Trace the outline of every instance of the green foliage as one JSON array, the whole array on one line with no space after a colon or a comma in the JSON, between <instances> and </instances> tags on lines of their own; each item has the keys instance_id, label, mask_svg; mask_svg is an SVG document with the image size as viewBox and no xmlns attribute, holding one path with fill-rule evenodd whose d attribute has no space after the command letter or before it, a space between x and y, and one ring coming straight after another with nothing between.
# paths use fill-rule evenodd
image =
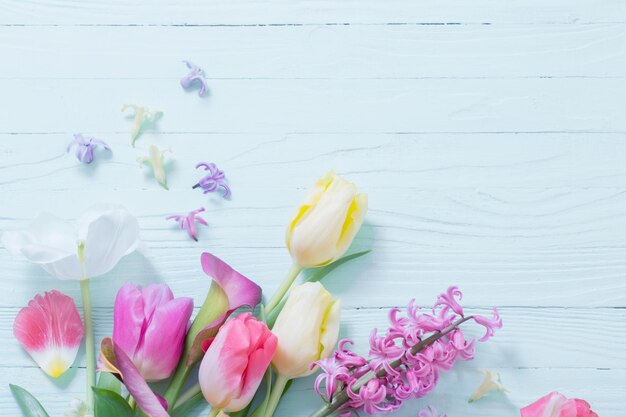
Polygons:
<instances>
[{"instance_id":1,"label":"green foliage","mask_svg":"<svg viewBox=\"0 0 626 417\"><path fill-rule=\"evenodd\" d=\"M122 396L115 392L105 389L93 387L94 396L94 411L95 417L134 417L134 413L130 406Z\"/></svg>"},{"instance_id":2,"label":"green foliage","mask_svg":"<svg viewBox=\"0 0 626 417\"><path fill-rule=\"evenodd\" d=\"M38 400L31 394L26 390L16 385L9 384L10 388L13 395L21 409L23 413L24 417L49 417L48 413L45 410Z\"/></svg>"}]
</instances>

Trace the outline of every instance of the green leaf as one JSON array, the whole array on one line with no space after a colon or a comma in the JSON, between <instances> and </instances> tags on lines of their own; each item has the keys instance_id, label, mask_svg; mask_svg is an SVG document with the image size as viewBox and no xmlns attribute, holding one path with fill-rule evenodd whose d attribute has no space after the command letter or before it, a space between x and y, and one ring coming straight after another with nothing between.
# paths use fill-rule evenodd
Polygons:
<instances>
[{"instance_id":1,"label":"green leaf","mask_svg":"<svg viewBox=\"0 0 626 417\"><path fill-rule=\"evenodd\" d=\"M95 417L133 417L134 413L130 406L122 396L112 391L105 389L93 387L95 398L94 411Z\"/></svg>"},{"instance_id":2,"label":"green leaf","mask_svg":"<svg viewBox=\"0 0 626 417\"><path fill-rule=\"evenodd\" d=\"M108 372L100 372L97 384L97 387L103 389L111 391L121 395L121 382L112 374Z\"/></svg>"},{"instance_id":3,"label":"green leaf","mask_svg":"<svg viewBox=\"0 0 626 417\"><path fill-rule=\"evenodd\" d=\"M49 417L48 413L45 410L38 400L31 394L26 390L16 385L9 385L14 397L16 400L25 417Z\"/></svg>"},{"instance_id":4,"label":"green leaf","mask_svg":"<svg viewBox=\"0 0 626 417\"><path fill-rule=\"evenodd\" d=\"M191 411L200 405L206 405L206 401L202 393L203 392L198 392L186 401L180 405L176 406L171 414L171 417L184 417L188 415Z\"/></svg>"},{"instance_id":5,"label":"green leaf","mask_svg":"<svg viewBox=\"0 0 626 417\"><path fill-rule=\"evenodd\" d=\"M317 268L314 272L305 279L304 282L316 282L321 280L338 267L351 260L358 258L371 252L371 250L366 250L345 256L334 262L321 268ZM266 322L269 328L272 328L280 312L286 303L287 297L285 297L270 313L267 318Z\"/></svg>"}]
</instances>

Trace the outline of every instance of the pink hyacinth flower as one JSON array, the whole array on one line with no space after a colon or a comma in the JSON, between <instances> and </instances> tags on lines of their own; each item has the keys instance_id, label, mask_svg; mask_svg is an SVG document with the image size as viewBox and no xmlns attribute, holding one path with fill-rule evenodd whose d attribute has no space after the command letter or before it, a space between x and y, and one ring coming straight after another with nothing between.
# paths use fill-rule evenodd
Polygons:
<instances>
[{"instance_id":1,"label":"pink hyacinth flower","mask_svg":"<svg viewBox=\"0 0 626 417\"><path fill-rule=\"evenodd\" d=\"M189 321L193 308L193 299L184 297L175 299L168 285L162 284L155 284L142 288L128 283L121 287L115 300L114 313L113 343L123 350L133 362L143 378L148 381L156 381L168 378L176 367L182 353L184 341Z\"/></svg>"},{"instance_id":2,"label":"pink hyacinth flower","mask_svg":"<svg viewBox=\"0 0 626 417\"><path fill-rule=\"evenodd\" d=\"M83 327L81 319L72 298L55 290L41 295L36 295L18 314L15 320L13 329L14 335L42 370L52 377L59 377L74 363L83 335Z\"/></svg>"},{"instance_id":3,"label":"pink hyacinth flower","mask_svg":"<svg viewBox=\"0 0 626 417\"><path fill-rule=\"evenodd\" d=\"M243 409L250 403L259 386L276 350L277 344L277 338L268 328L266 324L252 317L251 313L245 313L229 321L221 327L215 339L206 352L199 369L199 382L204 396L214 409L218 409L228 412L235 412Z\"/></svg>"},{"instance_id":4,"label":"pink hyacinth flower","mask_svg":"<svg viewBox=\"0 0 626 417\"><path fill-rule=\"evenodd\" d=\"M197 214L205 211L205 208L202 207L192 211L185 215L182 214L178 215L174 215L166 217L166 220L174 220L178 222L181 229L186 229L190 237L196 241L198 241L197 235L197 231L196 222L208 226L208 223L201 217Z\"/></svg>"},{"instance_id":5,"label":"pink hyacinth flower","mask_svg":"<svg viewBox=\"0 0 626 417\"><path fill-rule=\"evenodd\" d=\"M590 406L586 401L579 399L569 399L557 392L552 392L520 410L521 417L599 417L596 413L591 410Z\"/></svg>"}]
</instances>

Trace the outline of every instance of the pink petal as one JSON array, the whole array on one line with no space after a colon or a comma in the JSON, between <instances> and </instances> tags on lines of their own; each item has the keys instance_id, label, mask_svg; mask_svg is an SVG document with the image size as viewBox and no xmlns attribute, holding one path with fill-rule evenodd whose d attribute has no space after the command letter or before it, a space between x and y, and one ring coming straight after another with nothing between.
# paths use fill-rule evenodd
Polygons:
<instances>
[{"instance_id":1,"label":"pink petal","mask_svg":"<svg viewBox=\"0 0 626 417\"><path fill-rule=\"evenodd\" d=\"M142 328L144 320L144 301L141 290L137 287L129 283L121 287L117 294L114 306L114 321L113 334L112 338L116 345L125 351L131 357L135 354L141 338Z\"/></svg>"},{"instance_id":2,"label":"pink petal","mask_svg":"<svg viewBox=\"0 0 626 417\"><path fill-rule=\"evenodd\" d=\"M254 307L261 301L261 288L255 283L236 271L223 261L210 253L204 252L201 256L201 264L204 272L212 278L215 282L224 292L228 300L228 310L200 332L195 339L190 351L187 361L188 367L202 358L203 354L202 344L207 345L206 340L215 337L219 328L233 311L243 306L247 306Z\"/></svg>"},{"instance_id":3,"label":"pink petal","mask_svg":"<svg viewBox=\"0 0 626 417\"><path fill-rule=\"evenodd\" d=\"M157 308L151 322L145 331L143 347L141 351L142 375L147 381L156 381L168 378L174 370L179 360L183 350L185 337L190 318L193 311L193 300L189 298L177 298Z\"/></svg>"},{"instance_id":4,"label":"pink petal","mask_svg":"<svg viewBox=\"0 0 626 417\"><path fill-rule=\"evenodd\" d=\"M167 410L167 404L164 399L159 396L152 391L145 380L141 376L131 360L120 347L113 343L109 337L102 340L101 347L103 361L106 362L109 371L114 373L120 378L143 412L151 417L169 417Z\"/></svg>"},{"instance_id":5,"label":"pink petal","mask_svg":"<svg viewBox=\"0 0 626 417\"><path fill-rule=\"evenodd\" d=\"M574 414L571 414L571 406L568 407L569 400L564 396L557 392L551 392L533 403L525 407L520 410L521 417L576 417L576 412L574 407ZM567 409L563 410L565 406Z\"/></svg>"},{"instance_id":6,"label":"pink petal","mask_svg":"<svg viewBox=\"0 0 626 417\"><path fill-rule=\"evenodd\" d=\"M141 289L141 293L144 301L144 315L147 320L151 320L150 319L158 308L163 305L174 299L171 289L165 284L152 284Z\"/></svg>"},{"instance_id":7,"label":"pink petal","mask_svg":"<svg viewBox=\"0 0 626 417\"><path fill-rule=\"evenodd\" d=\"M261 288L252 281L236 271L223 261L210 253L204 252L201 256L201 262L203 270L209 276L222 288L228 297L230 309L235 309L245 305L248 306L255 306L261 301Z\"/></svg>"},{"instance_id":8,"label":"pink petal","mask_svg":"<svg viewBox=\"0 0 626 417\"><path fill-rule=\"evenodd\" d=\"M83 336L83 327L82 322L72 298L55 290L42 295L37 295L30 301L28 305L19 312L15 320L13 329L14 335L35 361L47 374L53 377L57 377L64 373L74 362Z\"/></svg>"}]
</instances>

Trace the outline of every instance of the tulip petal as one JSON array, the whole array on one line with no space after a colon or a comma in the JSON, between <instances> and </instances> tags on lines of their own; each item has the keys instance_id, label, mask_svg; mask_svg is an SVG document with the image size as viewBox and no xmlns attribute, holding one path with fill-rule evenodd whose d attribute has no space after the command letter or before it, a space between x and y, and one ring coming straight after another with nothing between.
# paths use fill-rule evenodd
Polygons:
<instances>
[{"instance_id":1,"label":"tulip petal","mask_svg":"<svg viewBox=\"0 0 626 417\"><path fill-rule=\"evenodd\" d=\"M114 306L114 314L113 339L118 346L131 357L134 355L138 347L145 316L144 313L144 301L141 290L132 284L128 283L121 287L117 294Z\"/></svg>"},{"instance_id":2,"label":"tulip petal","mask_svg":"<svg viewBox=\"0 0 626 417\"><path fill-rule=\"evenodd\" d=\"M163 399L152 391L147 383L141 376L131 360L120 347L113 343L110 338L104 338L101 344L102 359L106 364L109 372L113 372L120 378L143 412L152 417L169 417L167 406Z\"/></svg>"},{"instance_id":3,"label":"tulip petal","mask_svg":"<svg viewBox=\"0 0 626 417\"><path fill-rule=\"evenodd\" d=\"M135 250L139 243L139 226L137 220L126 209L119 207L98 206L90 211L87 215L82 217L79 222L79 235L84 236L85 246L84 256L85 260L84 265L87 276L92 277L107 273L127 254Z\"/></svg>"},{"instance_id":4,"label":"tulip petal","mask_svg":"<svg viewBox=\"0 0 626 417\"><path fill-rule=\"evenodd\" d=\"M219 328L230 314L237 309L244 306L254 307L261 301L261 288L256 284L232 268L225 262L208 252L204 252L201 256L201 264L204 272L212 278L225 294L228 302L228 308L224 313L199 332L195 338L189 353L187 364L189 366L201 359L212 338L216 335Z\"/></svg>"},{"instance_id":5,"label":"tulip petal","mask_svg":"<svg viewBox=\"0 0 626 417\"><path fill-rule=\"evenodd\" d=\"M184 344L184 339L193 309L193 299L181 297L170 301L156 309L153 318L145 332L143 348L141 352L142 374L147 381L156 381L168 378L174 370L180 358ZM179 340L178 344L172 343Z\"/></svg>"},{"instance_id":6,"label":"tulip petal","mask_svg":"<svg viewBox=\"0 0 626 417\"><path fill-rule=\"evenodd\" d=\"M64 373L74 362L83 336L83 326L74 302L72 298L55 290L42 295L36 295L34 299L30 301L28 305L19 312L15 320L13 331L15 336L37 364L50 376L57 377Z\"/></svg>"}]
</instances>

